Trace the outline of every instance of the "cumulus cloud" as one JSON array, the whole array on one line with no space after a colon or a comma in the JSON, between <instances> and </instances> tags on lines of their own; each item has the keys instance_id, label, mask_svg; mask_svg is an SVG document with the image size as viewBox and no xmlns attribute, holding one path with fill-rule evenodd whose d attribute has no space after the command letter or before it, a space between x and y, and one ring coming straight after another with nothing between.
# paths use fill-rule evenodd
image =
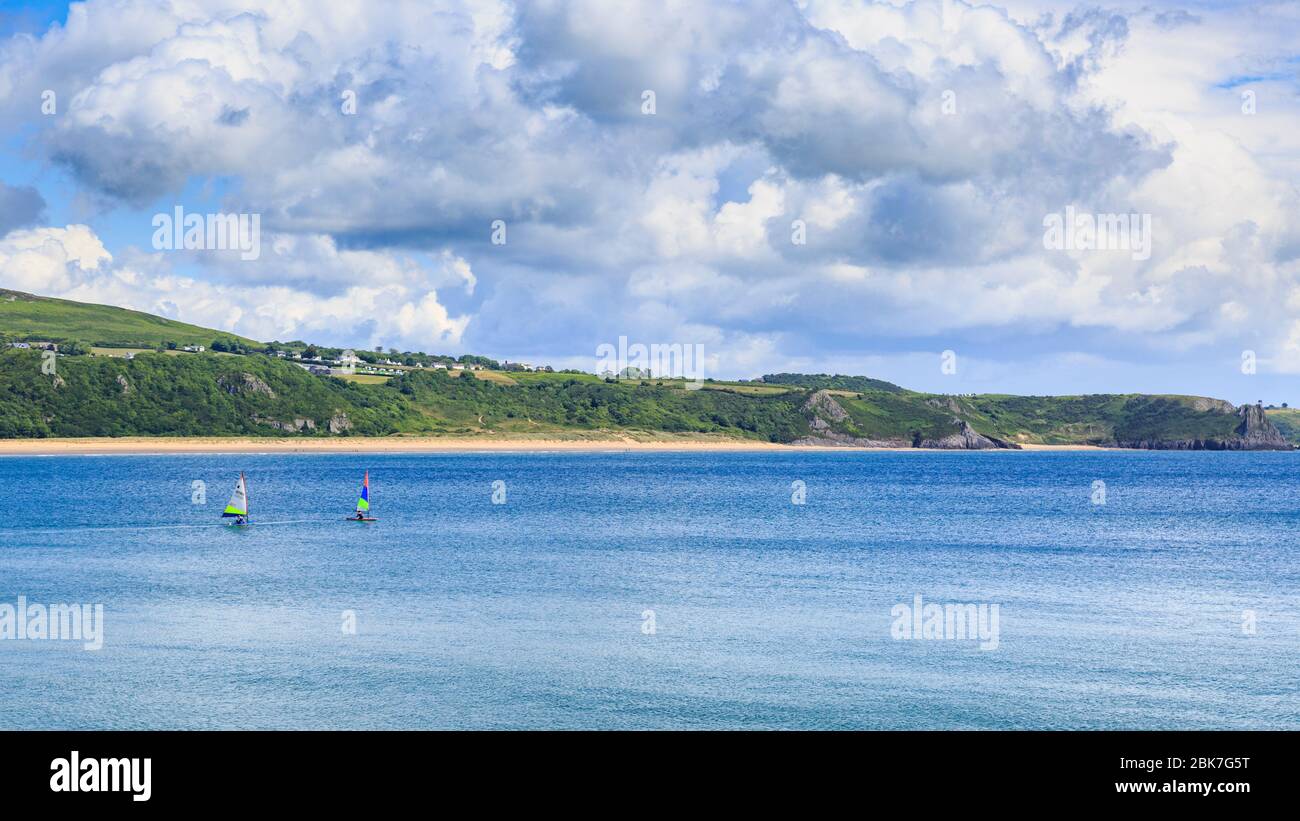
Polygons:
<instances>
[{"instance_id":1,"label":"cumulus cloud","mask_svg":"<svg viewBox=\"0 0 1300 821\"><path fill-rule=\"evenodd\" d=\"M204 257L182 275L120 250L92 276L97 289L133 275L160 289L155 303L265 336L320 327L443 339L493 353L556 358L628 334L713 345L722 373L747 375L761 353L786 362L840 362L874 351L960 347L996 330L1011 357L1047 332L1112 334L1132 356L1171 356L1212 345L1254 345L1272 363L1299 337L1285 307L1300 288L1295 81L1285 70L1300 21L1285 2L1233 11L1152 9L1134 1L1107 6L1007 0L1008 9L953 0L690 2L391 2L381 15L356 7L273 2L89 0L43 36L17 36L0 45L0 114L29 128L29 148L64 171L81 190L132 210L178 198L194 180L227 179L226 207L261 214L272 240L257 265ZM1044 248L1043 217L1072 206L1085 213L1150 213L1155 228L1151 256ZM32 119L33 104L44 88L58 91L59 116ZM54 247L44 266L26 262L22 276L61 281ZM450 313L436 294L465 299L463 313ZM1255 113L1243 113L1242 91L1261 94ZM493 220L507 225L506 243L492 243Z\"/></svg>"},{"instance_id":2,"label":"cumulus cloud","mask_svg":"<svg viewBox=\"0 0 1300 821\"><path fill-rule=\"evenodd\" d=\"M31 186L13 187L0 180L0 238L15 228L26 227L36 224L44 215L46 203L38 190Z\"/></svg>"},{"instance_id":3,"label":"cumulus cloud","mask_svg":"<svg viewBox=\"0 0 1300 821\"><path fill-rule=\"evenodd\" d=\"M265 284L246 287L178 273L166 254L145 254L133 249L116 259L92 230L84 224L14 231L0 241L0 282L14 289L85 302L116 305L230 331L256 339L302 339L417 349L436 349L459 344L470 317L449 312L428 282L460 282L472 288L473 274L464 261L449 255L438 258L432 269L380 253L337 251L328 240L317 238L308 258L320 270L347 271L353 282L327 292L299 289L286 284ZM305 238L290 238L291 243L308 242Z\"/></svg>"}]
</instances>

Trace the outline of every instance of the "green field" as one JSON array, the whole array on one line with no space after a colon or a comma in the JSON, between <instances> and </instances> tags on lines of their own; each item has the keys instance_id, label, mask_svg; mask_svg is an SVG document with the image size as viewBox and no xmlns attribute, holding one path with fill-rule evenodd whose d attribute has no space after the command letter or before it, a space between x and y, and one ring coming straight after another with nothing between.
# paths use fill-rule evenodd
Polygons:
<instances>
[{"instance_id":1,"label":"green field","mask_svg":"<svg viewBox=\"0 0 1300 821\"><path fill-rule=\"evenodd\" d=\"M1300 409L1280 408L1278 409L1271 409L1266 412L1269 419L1289 441L1300 447Z\"/></svg>"},{"instance_id":2,"label":"green field","mask_svg":"<svg viewBox=\"0 0 1300 821\"><path fill-rule=\"evenodd\" d=\"M333 377L346 381L360 384L377 385L386 383L391 377L381 375L367 374L344 374Z\"/></svg>"},{"instance_id":3,"label":"green field","mask_svg":"<svg viewBox=\"0 0 1300 821\"><path fill-rule=\"evenodd\" d=\"M103 347L95 346L90 348L91 355L99 356L122 357L155 350L154 348Z\"/></svg>"},{"instance_id":4,"label":"green field","mask_svg":"<svg viewBox=\"0 0 1300 821\"><path fill-rule=\"evenodd\" d=\"M140 312L110 306L90 304L36 296L0 288L0 332L11 340L78 341L90 346L110 348L154 348L171 342L179 346L199 344L209 348L217 338L237 341L245 345L261 345L255 341L229 333L216 331Z\"/></svg>"}]
</instances>

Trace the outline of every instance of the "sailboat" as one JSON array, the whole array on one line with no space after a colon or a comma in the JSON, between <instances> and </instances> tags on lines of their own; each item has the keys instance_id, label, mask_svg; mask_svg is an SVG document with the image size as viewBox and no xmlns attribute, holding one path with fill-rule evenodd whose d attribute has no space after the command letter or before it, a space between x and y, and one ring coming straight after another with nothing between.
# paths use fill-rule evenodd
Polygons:
<instances>
[{"instance_id":1,"label":"sailboat","mask_svg":"<svg viewBox=\"0 0 1300 821\"><path fill-rule=\"evenodd\" d=\"M224 517L234 517L233 526L241 527L249 525L247 485L242 471L235 489L222 515Z\"/></svg>"},{"instance_id":2,"label":"sailboat","mask_svg":"<svg viewBox=\"0 0 1300 821\"><path fill-rule=\"evenodd\" d=\"M378 520L369 516L370 509L369 496L369 478L368 471L366 471L364 477L361 491L356 503L356 509L355 516L349 517L349 521L370 522Z\"/></svg>"}]
</instances>

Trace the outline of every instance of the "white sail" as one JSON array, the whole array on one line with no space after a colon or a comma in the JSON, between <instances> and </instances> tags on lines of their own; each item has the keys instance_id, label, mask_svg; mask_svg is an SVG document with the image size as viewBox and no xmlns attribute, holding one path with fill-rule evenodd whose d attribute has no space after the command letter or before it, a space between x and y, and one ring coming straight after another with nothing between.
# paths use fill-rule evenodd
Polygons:
<instances>
[{"instance_id":1,"label":"white sail","mask_svg":"<svg viewBox=\"0 0 1300 821\"><path fill-rule=\"evenodd\" d=\"M223 513L223 516L242 516L247 515L248 510L247 503L247 493L244 476L241 474L235 489L230 500Z\"/></svg>"}]
</instances>

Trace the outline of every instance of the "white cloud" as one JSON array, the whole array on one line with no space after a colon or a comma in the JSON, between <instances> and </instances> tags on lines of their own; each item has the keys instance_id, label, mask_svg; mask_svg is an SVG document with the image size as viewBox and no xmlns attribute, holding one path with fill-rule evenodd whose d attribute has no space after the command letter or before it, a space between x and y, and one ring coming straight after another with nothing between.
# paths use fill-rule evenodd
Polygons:
<instances>
[{"instance_id":1,"label":"white cloud","mask_svg":"<svg viewBox=\"0 0 1300 821\"><path fill-rule=\"evenodd\" d=\"M95 276L103 263L111 261L112 257L92 231L84 225L74 225L63 228L47 228L15 231L0 239L0 280L13 288L48 295L53 291L68 291L74 289L88 276Z\"/></svg>"},{"instance_id":2,"label":"white cloud","mask_svg":"<svg viewBox=\"0 0 1300 821\"><path fill-rule=\"evenodd\" d=\"M89 0L49 34L0 44L0 114L30 130L30 148L62 168L84 192L138 205L176 196L193 180L227 179L231 210L259 212L274 239L254 266L211 257L182 276L150 258L103 260L91 275L69 260L86 258L48 233L37 250L10 244L5 277L150 301L193 321L217 321L262 337L335 328L359 334L462 341L492 353L573 351L627 332L665 341L705 336L736 369L763 352L788 362L842 362L872 348L903 350L945 334L959 341L996 331L1013 359L1047 332L1111 335L1131 357L1251 344L1266 362L1296 340L1288 300L1300 287L1298 98L1291 59L1300 17L1286 2L1178 15L1122 0L1105 10L1052 0L1007 0L1010 10L956 0L689 2L391 2L382 15L356 6L214 0ZM1041 219L1070 205L1091 212L1152 214L1155 231L1151 257L1044 250ZM60 117L33 118L41 88L59 89ZM449 291L473 304L454 316L435 295ZM489 223L506 220L509 243L490 245ZM808 245L789 242L793 219L808 223ZM1257 114L1241 113L1241 90L1257 91ZM357 114L340 112L341 93L357 92ZM656 114L640 113L643 90L656 91Z\"/></svg>"},{"instance_id":3,"label":"white cloud","mask_svg":"<svg viewBox=\"0 0 1300 821\"><path fill-rule=\"evenodd\" d=\"M471 288L474 276L465 261L447 254L437 260L437 268L430 271L409 261L374 252L338 252L327 239L317 238L318 248L309 255L317 270L346 271L353 283L331 295L274 284L253 285L219 284L174 272L166 255L132 253L130 261L114 260L95 233L84 224L13 232L0 240L0 281L10 288L77 301L116 305L157 314L262 340L304 339L341 344L375 344L417 350L438 350L458 345L470 321L469 315L451 316L427 281L462 282Z\"/></svg>"}]
</instances>

